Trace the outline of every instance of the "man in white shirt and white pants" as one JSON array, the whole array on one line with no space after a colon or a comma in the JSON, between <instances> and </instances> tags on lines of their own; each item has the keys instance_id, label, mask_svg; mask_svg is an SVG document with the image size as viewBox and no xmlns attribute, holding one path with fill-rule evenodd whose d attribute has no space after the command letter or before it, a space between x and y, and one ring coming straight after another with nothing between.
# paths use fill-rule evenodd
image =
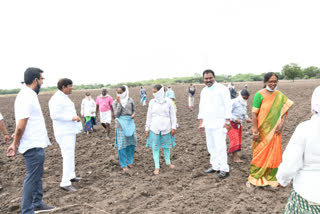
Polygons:
<instances>
[{"instance_id":1,"label":"man in white shirt and white pants","mask_svg":"<svg viewBox=\"0 0 320 214\"><path fill-rule=\"evenodd\" d=\"M75 170L75 150L76 134L80 131L77 124L80 120L80 116L77 116L76 110L74 104L70 99L68 95L72 94L73 85L72 80L65 78L59 80L57 86L59 90L53 95L49 101L49 105L50 115L53 122L54 135L58 144L59 144L63 160L63 171L62 180L60 184L60 188L66 191L71 192L75 192L76 188L72 186L72 182L80 181L81 177L76 177Z\"/></svg>"},{"instance_id":2,"label":"man in white shirt and white pants","mask_svg":"<svg viewBox=\"0 0 320 214\"><path fill-rule=\"evenodd\" d=\"M37 68L28 68L24 74L24 82L26 85L21 89L16 98L14 106L16 125L13 142L8 149L7 156L11 157L15 156L18 150L24 157L26 168L26 175L24 181L22 194L21 209L22 214L30 214L51 211L56 207L48 206L43 202L42 181L42 177L44 169L43 164L44 166L45 155L44 148L51 144L48 137L44 118L38 98L39 91L44 79L42 75L43 71Z\"/></svg>"},{"instance_id":3,"label":"man in white shirt and white pants","mask_svg":"<svg viewBox=\"0 0 320 214\"><path fill-rule=\"evenodd\" d=\"M229 167L227 161L226 135L230 127L230 119L231 115L232 107L230 96L228 89L223 85L215 81L215 73L211 70L205 70L203 73L203 79L206 87L202 89L200 96L199 112L198 116L199 122L199 131L202 133L205 129L208 152L210 153L210 161L211 167L204 172L209 173L217 172L220 174L218 176L223 179L229 176Z\"/></svg>"}]
</instances>

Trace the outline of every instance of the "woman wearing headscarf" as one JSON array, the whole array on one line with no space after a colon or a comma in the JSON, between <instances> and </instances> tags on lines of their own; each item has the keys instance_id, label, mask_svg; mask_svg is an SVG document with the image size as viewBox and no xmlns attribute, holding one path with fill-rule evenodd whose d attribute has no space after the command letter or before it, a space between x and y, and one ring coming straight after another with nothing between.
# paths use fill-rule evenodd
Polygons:
<instances>
[{"instance_id":1,"label":"woman wearing headscarf","mask_svg":"<svg viewBox=\"0 0 320 214\"><path fill-rule=\"evenodd\" d=\"M170 157L170 149L175 146L175 137L174 137L176 129L176 115L174 107L171 99L165 97L164 91L164 87L160 85L155 85L152 90L154 99L150 100L147 114L146 127L146 132L147 142L146 146L152 148L155 167L154 174L158 176L160 167L159 160L159 156L160 148L163 148L165 161L167 166L174 169L174 165L171 164Z\"/></svg>"},{"instance_id":2,"label":"woman wearing headscarf","mask_svg":"<svg viewBox=\"0 0 320 214\"><path fill-rule=\"evenodd\" d=\"M231 124L231 127L227 134L228 134L230 145L228 152L228 153L233 155L233 161L237 163L239 163L243 162L239 157L237 153L237 152L241 150L242 136L242 123L246 121L247 122L251 122L251 119L248 117L247 112L247 101L250 95L248 91L246 89L242 89L238 97L232 100L232 112L230 120Z\"/></svg>"},{"instance_id":3,"label":"woman wearing headscarf","mask_svg":"<svg viewBox=\"0 0 320 214\"><path fill-rule=\"evenodd\" d=\"M87 92L85 93L85 97L82 101L81 106L81 117L85 119L85 131L88 135L89 133L89 131L94 131L93 126L93 125L97 125L96 120L96 105L95 101L91 98L91 96L89 92Z\"/></svg>"},{"instance_id":4,"label":"woman wearing headscarf","mask_svg":"<svg viewBox=\"0 0 320 214\"><path fill-rule=\"evenodd\" d=\"M311 103L311 108L313 115L310 120L303 122L298 125L289 142L283 155L283 160L279 167L276 177L281 186L287 186L293 178L293 189L290 194L284 213L286 214L301 213L320 213L320 185L319 181L320 175L320 145L319 141L320 137L320 86L318 86L313 93Z\"/></svg>"},{"instance_id":5,"label":"woman wearing headscarf","mask_svg":"<svg viewBox=\"0 0 320 214\"><path fill-rule=\"evenodd\" d=\"M274 72L265 73L264 80L265 87L256 93L253 100L252 115L252 122L253 126L252 128L253 134L252 157L247 186L253 185L258 186L265 186L269 185L275 187L279 185L276 178L276 174L282 158L282 154L281 139L283 127L287 116L288 111L293 104L293 102L286 97L283 93L278 90L277 91L278 77Z\"/></svg>"},{"instance_id":6,"label":"woman wearing headscarf","mask_svg":"<svg viewBox=\"0 0 320 214\"><path fill-rule=\"evenodd\" d=\"M117 90L117 97L116 102L113 102L113 106L114 112L116 118L115 123L115 127L116 131L115 135L115 146L118 150L118 153L120 165L123 171L128 171L128 168L132 168L133 166L135 147L137 143L136 130L134 122L135 112L135 106L133 100L129 96L129 90L127 86L120 86Z\"/></svg>"}]
</instances>

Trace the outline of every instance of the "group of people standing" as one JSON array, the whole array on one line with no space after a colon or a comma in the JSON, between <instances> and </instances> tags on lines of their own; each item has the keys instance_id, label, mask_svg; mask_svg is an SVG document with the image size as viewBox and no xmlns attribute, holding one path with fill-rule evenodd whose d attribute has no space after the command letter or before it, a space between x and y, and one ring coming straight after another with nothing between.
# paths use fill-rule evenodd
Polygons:
<instances>
[{"instance_id":1,"label":"group of people standing","mask_svg":"<svg viewBox=\"0 0 320 214\"><path fill-rule=\"evenodd\" d=\"M238 97L231 99L230 92L227 87L215 81L215 73L211 70L204 70L203 75L205 87L201 90L198 116L200 133L205 132L211 167L203 172L208 173L217 173L219 178L223 179L228 177L230 172L227 155L226 136L230 138L230 147L228 152L233 154L234 162L242 162L237 153L241 148L243 122L252 122L253 141L251 161L247 186L287 186L294 177L294 189L291 194L285 212L290 213L307 211L313 213L320 213L319 185L317 179L320 175L320 149L318 141L319 137L320 87L315 90L312 99L312 119L298 126L287 147L282 162L281 136L288 111L294 103L277 89L278 77L275 73L269 72L264 77L264 87L254 95L252 111L252 121L247 114L247 101L250 95L246 87L240 91ZM85 119L85 129L87 133L94 131L93 126L96 122L95 113L100 110L100 119L109 139L111 118L115 117L115 146L118 151L119 163L124 172L133 167L135 148L137 144L136 128L134 121L136 112L134 102L129 96L129 89L126 85L116 89L117 95L115 101L107 94L107 90L103 89L101 94L94 102L88 92L81 105L81 116L77 115L75 107L69 96L72 92L73 86L72 80L65 78L59 80L57 84L58 90L51 98L49 102L50 116L53 122L54 136L61 150L63 161L63 169L60 187L69 192L77 191L71 184L82 179L75 174L75 152L76 134L82 130L81 117ZM53 206L46 205L42 199L42 185L43 165L45 157L44 148L50 144L38 97L39 92L44 79L42 70L35 68L28 68L24 74L25 85L18 94L15 101L15 109L16 127L12 144L8 147L7 156L15 156L18 150L24 157L26 166L26 175L23 186L21 213L35 213L53 210ZM169 88L166 94L163 85L156 85L152 88L153 98L149 101L145 128L146 142L146 147L151 148L154 162L154 176L160 173L159 155L161 147L164 153L165 163L170 169L175 167L170 160L170 151L175 145L175 136L177 125L175 98L174 92ZM196 88L192 84L188 87L189 101L189 109L193 108ZM10 137L2 122L2 115L0 115L0 129L5 136L4 140L8 141ZM146 91L142 87L140 92L142 105L146 105Z\"/></svg>"}]
</instances>

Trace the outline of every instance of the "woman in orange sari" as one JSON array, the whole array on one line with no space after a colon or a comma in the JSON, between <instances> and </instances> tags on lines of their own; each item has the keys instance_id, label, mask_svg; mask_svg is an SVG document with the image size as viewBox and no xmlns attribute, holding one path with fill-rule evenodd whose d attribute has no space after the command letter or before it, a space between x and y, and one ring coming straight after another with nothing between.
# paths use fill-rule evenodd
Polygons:
<instances>
[{"instance_id":1,"label":"woman in orange sari","mask_svg":"<svg viewBox=\"0 0 320 214\"><path fill-rule=\"evenodd\" d=\"M264 80L265 87L256 93L254 97L252 110L253 136L253 155L250 167L250 174L248 180L248 185L263 186L271 186L276 187L280 184L277 182L276 175L277 171L282 159L282 151L281 140L282 132L289 108L293 105L293 102L286 97L283 93L277 90L278 77L274 72L265 73Z\"/></svg>"}]
</instances>

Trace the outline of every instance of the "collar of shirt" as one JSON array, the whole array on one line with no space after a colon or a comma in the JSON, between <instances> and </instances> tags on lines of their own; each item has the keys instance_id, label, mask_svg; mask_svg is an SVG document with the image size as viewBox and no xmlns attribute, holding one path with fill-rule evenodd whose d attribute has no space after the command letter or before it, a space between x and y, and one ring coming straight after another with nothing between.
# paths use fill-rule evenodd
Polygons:
<instances>
[{"instance_id":1,"label":"collar of shirt","mask_svg":"<svg viewBox=\"0 0 320 214\"><path fill-rule=\"evenodd\" d=\"M26 85L25 84L24 88L26 91L34 96L37 96L37 93L32 89Z\"/></svg>"},{"instance_id":2,"label":"collar of shirt","mask_svg":"<svg viewBox=\"0 0 320 214\"><path fill-rule=\"evenodd\" d=\"M60 90L58 90L58 93L63 96L68 97L69 97L69 96Z\"/></svg>"},{"instance_id":3,"label":"collar of shirt","mask_svg":"<svg viewBox=\"0 0 320 214\"><path fill-rule=\"evenodd\" d=\"M167 102L167 101L166 97L163 102L159 103L161 102L159 102L155 99L154 98L154 102L161 104L163 104Z\"/></svg>"},{"instance_id":4,"label":"collar of shirt","mask_svg":"<svg viewBox=\"0 0 320 214\"><path fill-rule=\"evenodd\" d=\"M207 87L209 86L206 86L209 91L215 90L214 89L216 84L216 80L212 85L213 86Z\"/></svg>"}]
</instances>

